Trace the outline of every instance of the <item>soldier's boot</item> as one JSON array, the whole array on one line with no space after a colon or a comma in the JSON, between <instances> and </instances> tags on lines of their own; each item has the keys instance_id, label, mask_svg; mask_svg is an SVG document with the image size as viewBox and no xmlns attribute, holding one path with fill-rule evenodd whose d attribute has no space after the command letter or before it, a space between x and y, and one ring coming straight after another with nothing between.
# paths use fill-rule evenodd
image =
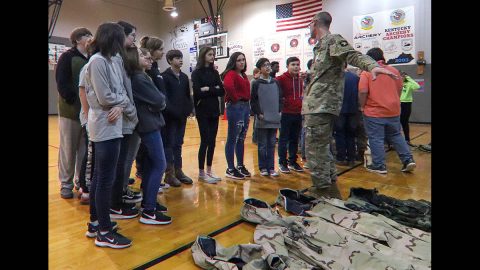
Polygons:
<instances>
[{"instance_id":1,"label":"soldier's boot","mask_svg":"<svg viewBox=\"0 0 480 270\"><path fill-rule=\"evenodd\" d=\"M330 176L328 176L328 179L323 179L313 173L311 175L311 179L314 187L315 186L318 189L324 189L330 187L332 183L331 182Z\"/></svg>"},{"instance_id":2,"label":"soldier's boot","mask_svg":"<svg viewBox=\"0 0 480 270\"><path fill-rule=\"evenodd\" d=\"M169 184L171 186L176 187L180 187L181 185L181 183L175 176L174 168L172 164L168 164L165 173L165 183Z\"/></svg>"},{"instance_id":3,"label":"soldier's boot","mask_svg":"<svg viewBox=\"0 0 480 270\"><path fill-rule=\"evenodd\" d=\"M191 184L193 183L192 179L185 175L181 168L175 168L175 177L182 183L187 184Z\"/></svg>"}]
</instances>

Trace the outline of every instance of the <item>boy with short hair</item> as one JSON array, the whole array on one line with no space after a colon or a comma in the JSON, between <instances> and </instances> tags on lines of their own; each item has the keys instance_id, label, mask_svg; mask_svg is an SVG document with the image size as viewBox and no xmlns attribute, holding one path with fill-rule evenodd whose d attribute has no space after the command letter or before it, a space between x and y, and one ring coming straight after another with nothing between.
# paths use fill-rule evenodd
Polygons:
<instances>
[{"instance_id":1,"label":"boy with short hair","mask_svg":"<svg viewBox=\"0 0 480 270\"><path fill-rule=\"evenodd\" d=\"M280 176L274 169L274 156L277 130L280 126L281 113L282 107L282 93L279 83L275 79L271 78L269 74L271 70L270 61L266 58L261 58L256 62L256 67L260 69L260 78L253 82L251 93L251 108L255 115L255 127L257 130L258 154L258 158L260 173L263 176Z\"/></svg>"},{"instance_id":2,"label":"boy with short hair","mask_svg":"<svg viewBox=\"0 0 480 270\"><path fill-rule=\"evenodd\" d=\"M300 133L302 128L302 117L301 113L303 93L303 79L299 76L300 66L300 59L296 57L289 57L286 61L287 68L288 70L276 79L279 83L282 90L284 100L284 104L281 117L281 125L278 149L279 163L280 172L289 174L291 169L298 172L304 172L303 168L297 163L298 142ZM288 146L288 163L287 160L287 144Z\"/></svg>"},{"instance_id":3,"label":"boy with short hair","mask_svg":"<svg viewBox=\"0 0 480 270\"><path fill-rule=\"evenodd\" d=\"M178 187L182 184L193 184L192 179L185 175L182 169L182 158L181 154L186 125L187 117L192 114L193 108L193 104L190 90L189 79L187 75L180 70L183 64L183 55L181 51L177 50L169 50L166 55L167 62L171 65L162 74L165 84L167 100L167 106L163 113L166 124L165 129L165 154L167 161L167 167L165 177L165 182L171 186Z\"/></svg>"}]
</instances>

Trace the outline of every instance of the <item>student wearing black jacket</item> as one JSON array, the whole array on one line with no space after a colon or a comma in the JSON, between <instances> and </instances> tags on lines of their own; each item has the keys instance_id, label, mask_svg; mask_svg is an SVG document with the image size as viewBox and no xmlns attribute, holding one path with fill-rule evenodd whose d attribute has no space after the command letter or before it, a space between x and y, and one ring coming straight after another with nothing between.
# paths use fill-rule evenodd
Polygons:
<instances>
[{"instance_id":1,"label":"student wearing black jacket","mask_svg":"<svg viewBox=\"0 0 480 270\"><path fill-rule=\"evenodd\" d=\"M86 28L76 28L71 32L70 39L74 47L63 53L60 57L57 64L55 75L59 96L58 101L60 138L59 155L58 163L61 188L60 196L65 199L69 199L73 198L74 178L78 178L80 171L81 163L85 151L82 149L85 144L83 141L86 135L80 123L79 115L80 111L80 104L78 88L80 72L84 65L88 62L86 46L87 42L92 36L91 32Z\"/></svg>"},{"instance_id":2,"label":"student wearing black jacket","mask_svg":"<svg viewBox=\"0 0 480 270\"><path fill-rule=\"evenodd\" d=\"M132 52L131 50L127 51L127 55L132 85L133 98L137 108L138 122L137 130L146 149L145 157L143 161L143 177L142 181L143 197L142 205L143 211L140 220L141 223L148 224L167 224L171 223L171 218L161 213L162 206L158 206L157 199L157 195L162 177L166 167L166 163L162 139L160 130L165 124L161 111L165 108L166 104L164 95L157 89L149 76L145 73L145 69L151 66L151 56L147 49L140 49L139 53Z\"/></svg>"},{"instance_id":3,"label":"student wearing black jacket","mask_svg":"<svg viewBox=\"0 0 480 270\"><path fill-rule=\"evenodd\" d=\"M150 68L144 71L149 75L157 89L164 95L166 95L165 84L162 76L159 70L157 61L161 60L164 54L163 51L163 40L155 37L147 36L143 36L140 41L140 47L148 50L151 56L152 60L152 64ZM142 166L145 155L145 146L141 143L136 156L136 176L142 179L143 175L143 170ZM164 128L162 128L161 133L163 142L165 141ZM161 183L159 193L165 185Z\"/></svg>"},{"instance_id":4,"label":"student wearing black jacket","mask_svg":"<svg viewBox=\"0 0 480 270\"><path fill-rule=\"evenodd\" d=\"M194 102L196 117L200 132L201 141L198 155L199 169L199 180L214 184L222 179L215 175L212 170L212 164L215 146L215 142L218 129L220 110L219 97L224 96L225 92L218 71L214 69L214 50L210 47L203 47L200 51L196 67L192 74L192 79L194 98ZM207 171L204 170L205 156L207 156Z\"/></svg>"},{"instance_id":5,"label":"student wearing black jacket","mask_svg":"<svg viewBox=\"0 0 480 270\"><path fill-rule=\"evenodd\" d=\"M173 186L178 186L179 182L186 184L193 184L192 179L185 175L182 169L182 148L186 125L187 117L192 113L193 107L188 76L184 73L180 69L183 64L183 55L181 51L177 50L169 50L166 55L166 59L171 67L167 69L161 74L163 78L165 85L167 100L167 105L164 114L166 124L165 129L164 143L167 162L167 166L165 178L165 182Z\"/></svg>"}]
</instances>

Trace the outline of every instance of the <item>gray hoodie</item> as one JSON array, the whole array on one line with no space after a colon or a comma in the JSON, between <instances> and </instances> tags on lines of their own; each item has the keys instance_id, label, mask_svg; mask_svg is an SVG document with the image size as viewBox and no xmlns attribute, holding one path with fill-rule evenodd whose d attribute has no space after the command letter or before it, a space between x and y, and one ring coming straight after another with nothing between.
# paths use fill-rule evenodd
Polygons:
<instances>
[{"instance_id":1,"label":"gray hoodie","mask_svg":"<svg viewBox=\"0 0 480 270\"><path fill-rule=\"evenodd\" d=\"M280 128L281 112L283 104L282 93L279 83L275 79L271 79L268 81L262 78L259 78L252 83L251 96L251 100L250 102L251 108L255 115L255 128ZM259 120L258 115L263 114L264 118Z\"/></svg>"},{"instance_id":2,"label":"gray hoodie","mask_svg":"<svg viewBox=\"0 0 480 270\"><path fill-rule=\"evenodd\" d=\"M124 78L126 77L122 59L119 55L114 56L111 60L108 60L99 53L95 53L90 59L85 74L85 89L87 97L87 101L90 107L88 115L87 128L89 132L89 139L94 142L99 142L123 137L123 118L131 121L134 127L138 121L135 107L128 97L127 88L125 84L129 83ZM118 119L113 123L108 122L108 112L113 106L118 106L124 109L123 113L124 117ZM131 95L131 85L130 87L130 97Z\"/></svg>"}]
</instances>

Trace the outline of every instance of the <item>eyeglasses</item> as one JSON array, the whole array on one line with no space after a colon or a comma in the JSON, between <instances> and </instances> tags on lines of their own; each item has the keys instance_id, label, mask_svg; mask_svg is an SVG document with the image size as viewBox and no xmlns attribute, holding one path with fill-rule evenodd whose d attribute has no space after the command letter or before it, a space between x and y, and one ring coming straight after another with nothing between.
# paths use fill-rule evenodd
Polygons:
<instances>
[{"instance_id":1,"label":"eyeglasses","mask_svg":"<svg viewBox=\"0 0 480 270\"><path fill-rule=\"evenodd\" d=\"M261 66L263 67L271 67L271 64L270 63L266 63Z\"/></svg>"},{"instance_id":2,"label":"eyeglasses","mask_svg":"<svg viewBox=\"0 0 480 270\"><path fill-rule=\"evenodd\" d=\"M305 27L307 28L311 28L309 27L317 21L318 20L313 20L312 18L312 21Z\"/></svg>"}]
</instances>

